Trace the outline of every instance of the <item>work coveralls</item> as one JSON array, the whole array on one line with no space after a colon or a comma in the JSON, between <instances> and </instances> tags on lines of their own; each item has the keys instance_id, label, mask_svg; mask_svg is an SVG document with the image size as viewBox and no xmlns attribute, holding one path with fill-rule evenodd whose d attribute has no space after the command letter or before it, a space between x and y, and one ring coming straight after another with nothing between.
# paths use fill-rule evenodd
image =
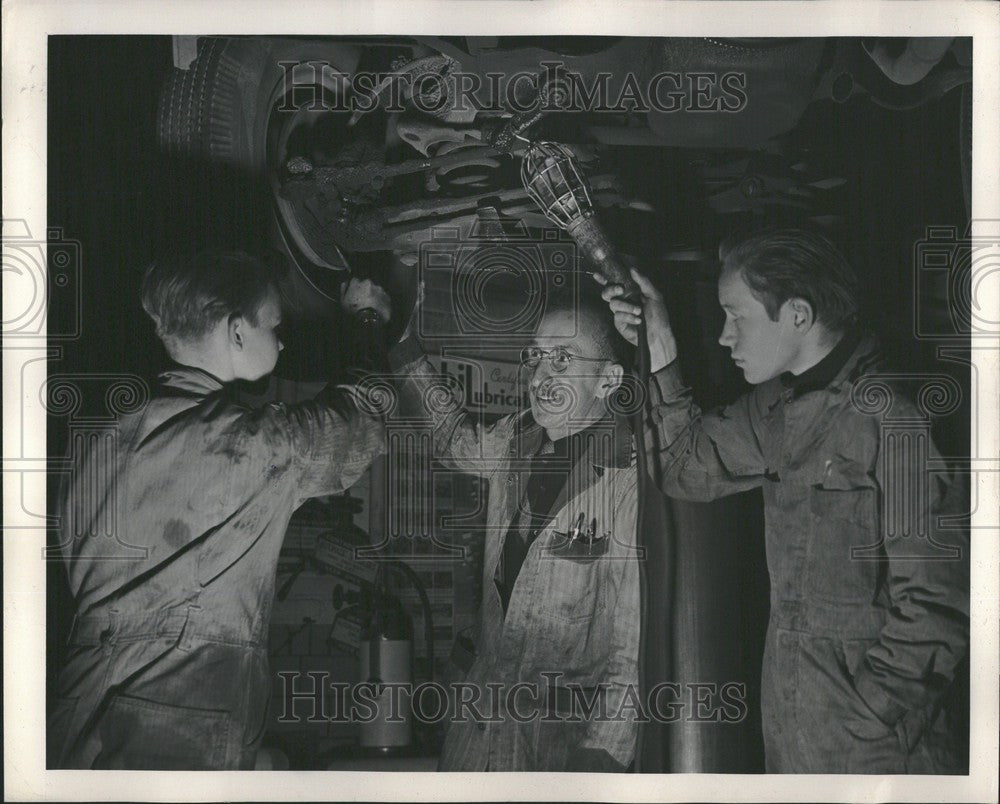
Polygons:
<instances>
[{"instance_id":1,"label":"work coveralls","mask_svg":"<svg viewBox=\"0 0 1000 804\"><path fill-rule=\"evenodd\" d=\"M639 567L635 551L636 473L632 458L632 439L626 428L609 420L601 439L587 441L589 448L569 458L567 486L551 508L552 521L536 533L514 582L506 613L502 601L504 541L516 519L524 515L525 487L533 456L542 444L545 432L525 413L508 415L488 427L466 412L416 346L398 347L393 359L403 410L425 410L433 434L434 454L445 466L485 478L489 484L481 610L477 654L464 680L475 706L457 710L449 725L439 769L460 771L563 771L578 749L604 749L624 770L632 761L637 731L636 712L623 703L637 687L640 616ZM582 514L602 539L597 547L569 543L567 536ZM588 716L573 695L604 702Z\"/></svg>"},{"instance_id":2,"label":"work coveralls","mask_svg":"<svg viewBox=\"0 0 1000 804\"><path fill-rule=\"evenodd\" d=\"M141 411L121 417L115 438L83 446L62 506L62 550L78 611L49 724L49 766L78 768L251 769L264 726L270 687L266 646L279 552L292 512L308 497L335 493L351 485L384 448L384 426L378 419L362 414L338 391L328 390L314 400L292 405L270 404L255 410L234 402L229 389L211 375L195 368L177 367L161 375L158 391Z\"/></svg>"},{"instance_id":3,"label":"work coveralls","mask_svg":"<svg viewBox=\"0 0 1000 804\"><path fill-rule=\"evenodd\" d=\"M763 663L762 710L767 772L807 773L959 773L967 758L957 756L943 705L958 668L967 655L969 620L968 535L962 524L938 521L944 514L961 515L968 510L954 472L942 463L924 425L929 420L890 381L877 378L878 354L873 340L853 338L854 351L830 356L805 384L775 377L716 414L702 414L683 385L676 361L651 378L664 493L679 499L708 500L756 487L763 488L767 563L770 577L770 616Z\"/></svg>"}]
</instances>

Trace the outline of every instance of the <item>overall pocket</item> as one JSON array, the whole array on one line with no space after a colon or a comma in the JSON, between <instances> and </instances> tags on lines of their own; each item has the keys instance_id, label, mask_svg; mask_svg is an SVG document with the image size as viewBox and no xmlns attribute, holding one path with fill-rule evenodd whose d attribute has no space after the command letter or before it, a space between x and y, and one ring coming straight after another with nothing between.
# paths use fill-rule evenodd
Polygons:
<instances>
[{"instance_id":1,"label":"overall pocket","mask_svg":"<svg viewBox=\"0 0 1000 804\"><path fill-rule=\"evenodd\" d=\"M581 562L553 554L545 550L538 556L538 568L537 591L539 605L536 613L552 620L569 623L576 623L591 620L604 609L604 598L602 584L609 558L603 558Z\"/></svg>"},{"instance_id":2,"label":"overall pocket","mask_svg":"<svg viewBox=\"0 0 1000 804\"><path fill-rule=\"evenodd\" d=\"M801 689L801 728L797 738L807 762L799 772L818 773L905 773L905 752L901 751L899 735L893 727L881 721L856 691L853 679L867 646L874 640L842 640L828 637L806 636L799 641L802 652L799 682Z\"/></svg>"},{"instance_id":3,"label":"overall pocket","mask_svg":"<svg viewBox=\"0 0 1000 804\"><path fill-rule=\"evenodd\" d=\"M876 547L878 533L877 492L874 486L862 485L834 472L829 472L819 484L812 485L809 490L810 537L808 556L809 589L818 597L835 602L872 602L875 598L882 566L881 551Z\"/></svg>"},{"instance_id":4,"label":"overall pocket","mask_svg":"<svg viewBox=\"0 0 1000 804\"><path fill-rule=\"evenodd\" d=\"M79 702L79 697L58 697L54 702L48 718L46 733L46 768L60 768L65 766L67 750L76 738L74 718Z\"/></svg>"},{"instance_id":5,"label":"overall pocket","mask_svg":"<svg viewBox=\"0 0 1000 804\"><path fill-rule=\"evenodd\" d=\"M260 744L268 725L269 700L271 688L268 658L265 652L254 652L248 663L247 695L243 705L245 714L244 732L242 746L245 751L255 751Z\"/></svg>"},{"instance_id":6,"label":"overall pocket","mask_svg":"<svg viewBox=\"0 0 1000 804\"><path fill-rule=\"evenodd\" d=\"M907 745L905 730L898 724L891 726L883 722L861 697L856 690L855 681L864 664L867 653L878 641L876 637L866 639L851 639L842 641L839 647L843 657L843 670L849 682L850 699L856 722L866 724L860 727L855 726L855 730L865 734L885 737L888 744L893 745L898 752L901 762L912 747Z\"/></svg>"},{"instance_id":7,"label":"overall pocket","mask_svg":"<svg viewBox=\"0 0 1000 804\"><path fill-rule=\"evenodd\" d=\"M196 708L156 702L119 693L111 701L100 722L101 751L93 766L102 769L197 770L225 769L227 743L231 721L228 711Z\"/></svg>"}]
</instances>

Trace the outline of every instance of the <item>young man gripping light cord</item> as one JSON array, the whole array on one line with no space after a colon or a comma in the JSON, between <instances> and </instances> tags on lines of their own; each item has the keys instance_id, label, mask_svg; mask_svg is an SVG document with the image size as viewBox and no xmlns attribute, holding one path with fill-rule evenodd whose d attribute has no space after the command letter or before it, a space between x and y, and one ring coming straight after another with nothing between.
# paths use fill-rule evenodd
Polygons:
<instances>
[{"instance_id":1,"label":"young man gripping light cord","mask_svg":"<svg viewBox=\"0 0 1000 804\"><path fill-rule=\"evenodd\" d=\"M942 526L942 516L967 513L961 476L945 466L930 439L886 438L886 420L922 422L928 418L887 382L881 383L891 403L873 412L852 396L853 385L877 371L880 361L876 343L858 330L857 280L845 259L825 237L807 230L768 230L722 246L718 298L726 316L720 339L754 390L717 413L700 412L681 380L673 334L661 293L638 272L632 273L644 296L642 307L622 300L620 286L604 287L618 330L634 344L640 316L646 320L652 372L650 388L663 492L678 499L707 500L758 487L763 490L767 560L771 585L771 606L763 666L762 709L767 772L816 773L958 773L968 765L947 707L969 651L969 533L960 525Z\"/></svg>"}]
</instances>

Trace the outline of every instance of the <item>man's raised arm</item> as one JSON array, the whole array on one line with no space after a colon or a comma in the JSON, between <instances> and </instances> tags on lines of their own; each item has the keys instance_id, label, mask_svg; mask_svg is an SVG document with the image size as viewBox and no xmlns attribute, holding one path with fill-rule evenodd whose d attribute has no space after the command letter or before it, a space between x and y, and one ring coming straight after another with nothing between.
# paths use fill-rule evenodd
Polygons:
<instances>
[{"instance_id":1,"label":"man's raised arm","mask_svg":"<svg viewBox=\"0 0 1000 804\"><path fill-rule=\"evenodd\" d=\"M701 411L681 377L676 346L662 294L641 274L633 269L632 275L643 295L643 307L622 299L622 286L605 284L602 295L614 314L616 329L630 343L637 346L640 317L645 318L651 371L647 392L651 394L652 426L647 433L647 443L659 462L662 492L674 498L705 501L761 486L766 467L755 424L759 421L759 394L755 392L744 396L719 412L706 414Z\"/></svg>"},{"instance_id":2,"label":"man's raised arm","mask_svg":"<svg viewBox=\"0 0 1000 804\"><path fill-rule=\"evenodd\" d=\"M488 475L494 461L504 456L517 415L509 415L488 426L465 410L454 383L435 369L413 333L423 299L423 289L421 285L409 324L399 342L389 353L389 361L393 376L393 383L399 396L399 409L405 417L426 421L433 430L434 457L452 469L482 476Z\"/></svg>"}]
</instances>

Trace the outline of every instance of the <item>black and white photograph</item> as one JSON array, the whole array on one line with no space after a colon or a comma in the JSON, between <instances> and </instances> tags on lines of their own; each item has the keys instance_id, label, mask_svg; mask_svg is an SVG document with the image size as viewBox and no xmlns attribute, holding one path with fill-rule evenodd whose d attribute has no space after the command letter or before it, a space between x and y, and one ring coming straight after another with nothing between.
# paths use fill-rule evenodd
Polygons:
<instances>
[{"instance_id":1,"label":"black and white photograph","mask_svg":"<svg viewBox=\"0 0 1000 804\"><path fill-rule=\"evenodd\" d=\"M717 800L998 801L998 353L1000 349L1000 221L997 159L1000 15L992 3L595 3L443 0L433 3L183 4L4 3L3 215L5 798L12 800Z\"/></svg>"}]
</instances>

